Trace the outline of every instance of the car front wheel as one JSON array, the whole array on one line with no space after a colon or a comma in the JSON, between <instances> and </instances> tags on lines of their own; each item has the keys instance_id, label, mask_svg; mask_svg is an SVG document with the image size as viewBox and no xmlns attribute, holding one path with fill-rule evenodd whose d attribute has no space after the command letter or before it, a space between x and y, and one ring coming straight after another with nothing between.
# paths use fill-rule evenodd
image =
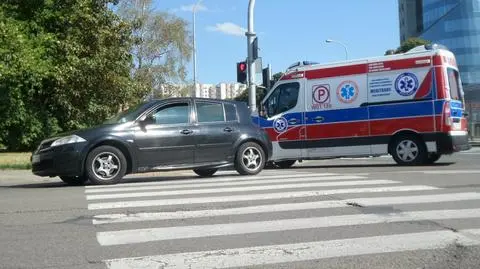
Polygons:
<instances>
[{"instance_id":1,"label":"car front wheel","mask_svg":"<svg viewBox=\"0 0 480 269\"><path fill-rule=\"evenodd\" d=\"M256 143L252 142L247 142L240 146L236 154L235 164L235 168L239 174L244 175L253 175L257 174L261 172L265 165L266 160L265 159L265 155L264 151L261 146Z\"/></svg>"},{"instance_id":2,"label":"car front wheel","mask_svg":"<svg viewBox=\"0 0 480 269\"><path fill-rule=\"evenodd\" d=\"M110 146L101 146L92 150L88 155L86 162L86 170L88 177L93 184L102 185L115 184L119 182L123 177L126 173L127 163L126 159L123 153L118 149L114 147Z\"/></svg>"}]
</instances>

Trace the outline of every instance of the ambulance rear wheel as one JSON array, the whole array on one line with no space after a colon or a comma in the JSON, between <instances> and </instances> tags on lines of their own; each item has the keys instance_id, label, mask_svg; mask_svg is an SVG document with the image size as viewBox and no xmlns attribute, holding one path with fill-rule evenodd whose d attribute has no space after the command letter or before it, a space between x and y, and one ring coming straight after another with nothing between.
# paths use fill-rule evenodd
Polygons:
<instances>
[{"instance_id":1,"label":"ambulance rear wheel","mask_svg":"<svg viewBox=\"0 0 480 269\"><path fill-rule=\"evenodd\" d=\"M403 135L396 138L391 145L390 151L393 158L397 164L402 165L420 165L425 163L427 159L428 155L426 146L424 142L416 136L412 135Z\"/></svg>"},{"instance_id":2,"label":"ambulance rear wheel","mask_svg":"<svg viewBox=\"0 0 480 269\"><path fill-rule=\"evenodd\" d=\"M296 160L284 160L286 161L282 161L274 162L275 166L282 169L287 169L293 166L296 162Z\"/></svg>"}]
</instances>

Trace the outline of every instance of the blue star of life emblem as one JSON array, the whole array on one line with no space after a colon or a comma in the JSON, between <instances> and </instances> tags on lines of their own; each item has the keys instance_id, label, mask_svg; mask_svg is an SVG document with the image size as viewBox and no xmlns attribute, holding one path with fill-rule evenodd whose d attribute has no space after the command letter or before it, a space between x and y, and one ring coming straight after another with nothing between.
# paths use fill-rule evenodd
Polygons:
<instances>
[{"instance_id":1,"label":"blue star of life emblem","mask_svg":"<svg viewBox=\"0 0 480 269\"><path fill-rule=\"evenodd\" d=\"M419 85L417 77L412 73L403 73L397 77L396 81L395 82L395 88L398 94L402 95L403 96L410 96L414 94L418 89Z\"/></svg>"},{"instance_id":2,"label":"blue star of life emblem","mask_svg":"<svg viewBox=\"0 0 480 269\"><path fill-rule=\"evenodd\" d=\"M287 130L288 126L288 123L286 119L282 117L277 119L273 122L273 126L276 132L281 133Z\"/></svg>"}]
</instances>

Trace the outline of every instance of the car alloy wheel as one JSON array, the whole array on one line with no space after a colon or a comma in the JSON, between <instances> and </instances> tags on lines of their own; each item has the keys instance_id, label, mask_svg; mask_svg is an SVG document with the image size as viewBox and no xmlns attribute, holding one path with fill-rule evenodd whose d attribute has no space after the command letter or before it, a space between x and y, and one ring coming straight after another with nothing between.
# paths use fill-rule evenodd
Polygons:
<instances>
[{"instance_id":1,"label":"car alloy wheel","mask_svg":"<svg viewBox=\"0 0 480 269\"><path fill-rule=\"evenodd\" d=\"M257 174L264 168L265 164L265 154L261 146L254 142L248 142L243 144L238 148L236 156L235 165L237 172L243 175L253 175Z\"/></svg>"},{"instance_id":2,"label":"car alloy wheel","mask_svg":"<svg viewBox=\"0 0 480 269\"><path fill-rule=\"evenodd\" d=\"M86 170L88 177L93 184L98 184L102 185L111 184L115 184L119 182L123 177L126 173L127 161L123 153L118 148L111 146L101 146L92 150L89 154L86 161Z\"/></svg>"},{"instance_id":3,"label":"car alloy wheel","mask_svg":"<svg viewBox=\"0 0 480 269\"><path fill-rule=\"evenodd\" d=\"M109 180L113 178L118 175L121 166L119 158L114 154L110 152L102 152L95 157L92 166L92 170L97 177L102 180Z\"/></svg>"}]
</instances>

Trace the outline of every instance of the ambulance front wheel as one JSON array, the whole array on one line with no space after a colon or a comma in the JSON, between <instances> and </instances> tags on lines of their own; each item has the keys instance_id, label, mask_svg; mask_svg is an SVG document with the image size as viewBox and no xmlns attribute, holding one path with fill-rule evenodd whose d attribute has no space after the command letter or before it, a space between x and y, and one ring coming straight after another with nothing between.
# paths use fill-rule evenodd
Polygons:
<instances>
[{"instance_id":1,"label":"ambulance front wheel","mask_svg":"<svg viewBox=\"0 0 480 269\"><path fill-rule=\"evenodd\" d=\"M415 135L401 135L396 138L390 146L390 152L393 158L397 164L402 165L418 165L425 164L428 158L428 154L426 146L424 142Z\"/></svg>"}]
</instances>

